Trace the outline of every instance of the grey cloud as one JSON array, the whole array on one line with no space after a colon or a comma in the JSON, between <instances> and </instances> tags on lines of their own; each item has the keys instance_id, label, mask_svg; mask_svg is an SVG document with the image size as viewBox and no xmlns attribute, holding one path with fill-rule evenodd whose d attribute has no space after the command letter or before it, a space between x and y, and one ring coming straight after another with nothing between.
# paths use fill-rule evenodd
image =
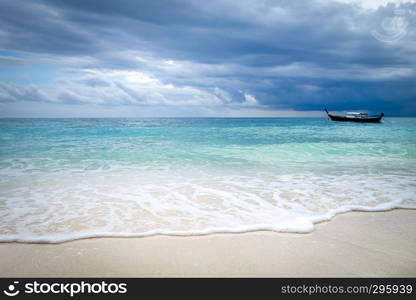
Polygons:
<instances>
[{"instance_id":1,"label":"grey cloud","mask_svg":"<svg viewBox=\"0 0 416 300\"><path fill-rule=\"evenodd\" d=\"M38 101L36 102L45 101L50 101L50 97L47 94L37 87L32 85L23 86L10 83L4 83L0 82L0 101L5 102L28 101Z\"/></svg>"},{"instance_id":2,"label":"grey cloud","mask_svg":"<svg viewBox=\"0 0 416 300\"><path fill-rule=\"evenodd\" d=\"M0 42L0 48L15 51L54 56L49 62L67 67L69 71L87 74L89 69L135 70L152 75L164 84L171 84L178 88L190 87L207 94L239 103L244 101L244 92L255 95L260 104L271 108L320 109L323 103L329 103L337 109L354 105L373 110L388 109L397 114L416 114L413 103L416 98L416 92L412 85L416 80L415 4L401 4L407 24L406 34L395 43L387 44L373 37L371 32L375 30L382 31L382 21L394 16L397 6L389 5L370 12L346 3L323 1L169 1L58 1L0 1L0 26L5 33ZM180 101L180 97L173 94L163 95L158 90L142 95L119 82L111 83L95 75L77 82L92 87L108 87L113 84L130 101L141 103L142 99L158 97ZM163 64L165 60L174 60L178 66ZM303 86L315 86L319 89L307 89ZM71 99L67 94L63 99Z\"/></svg>"},{"instance_id":3,"label":"grey cloud","mask_svg":"<svg viewBox=\"0 0 416 300\"><path fill-rule=\"evenodd\" d=\"M83 79L77 80L77 82L91 87L106 87L110 86L110 83L104 80L97 78L85 78L87 79Z\"/></svg>"},{"instance_id":4,"label":"grey cloud","mask_svg":"<svg viewBox=\"0 0 416 300\"><path fill-rule=\"evenodd\" d=\"M24 65L24 60L15 57L5 56L0 56L0 65L9 66L17 66Z\"/></svg>"}]
</instances>

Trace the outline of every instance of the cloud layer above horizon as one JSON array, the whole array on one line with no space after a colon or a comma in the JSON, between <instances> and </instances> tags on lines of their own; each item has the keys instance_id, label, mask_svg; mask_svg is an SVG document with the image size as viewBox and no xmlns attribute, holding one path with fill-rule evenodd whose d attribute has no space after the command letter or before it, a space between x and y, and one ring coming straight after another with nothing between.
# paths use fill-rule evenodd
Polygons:
<instances>
[{"instance_id":1,"label":"cloud layer above horizon","mask_svg":"<svg viewBox=\"0 0 416 300\"><path fill-rule=\"evenodd\" d=\"M150 1L47 0L37 1L12 1L0 0L0 117L79 117L238 116L317 116L325 105L333 111L359 109L399 116L416 116L416 37L415 33L416 1L302 0L282 1L233 1L229 0L197 1L164 0Z\"/></svg>"}]
</instances>

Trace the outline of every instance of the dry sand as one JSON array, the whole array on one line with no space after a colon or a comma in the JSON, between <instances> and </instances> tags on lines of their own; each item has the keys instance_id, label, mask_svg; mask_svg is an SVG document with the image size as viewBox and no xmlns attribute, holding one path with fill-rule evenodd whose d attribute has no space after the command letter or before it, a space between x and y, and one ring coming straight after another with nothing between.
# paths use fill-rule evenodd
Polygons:
<instances>
[{"instance_id":1,"label":"dry sand","mask_svg":"<svg viewBox=\"0 0 416 300\"><path fill-rule=\"evenodd\" d=\"M319 224L314 232L307 234L299 234L268 232L255 232L239 234L215 234L203 236L184 237L174 236L158 236L139 238L98 238L73 241L60 244L38 244L4 243L0 244L0 277L7 277L401 277L416 277L416 210L399 209L387 212L354 212L336 216L332 221Z\"/></svg>"}]
</instances>

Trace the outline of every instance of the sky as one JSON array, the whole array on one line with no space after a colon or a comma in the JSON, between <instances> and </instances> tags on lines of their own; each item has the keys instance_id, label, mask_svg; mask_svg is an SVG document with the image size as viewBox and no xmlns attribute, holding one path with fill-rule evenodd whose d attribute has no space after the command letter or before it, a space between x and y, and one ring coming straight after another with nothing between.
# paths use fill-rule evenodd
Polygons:
<instances>
[{"instance_id":1,"label":"sky","mask_svg":"<svg viewBox=\"0 0 416 300\"><path fill-rule=\"evenodd\" d=\"M0 117L311 117L322 116L324 106L333 111L360 110L375 113L383 112L388 116L416 116L416 1L358 0L212 0L208 1L192 0L119 1L101 0L32 0L0 0Z\"/></svg>"}]
</instances>

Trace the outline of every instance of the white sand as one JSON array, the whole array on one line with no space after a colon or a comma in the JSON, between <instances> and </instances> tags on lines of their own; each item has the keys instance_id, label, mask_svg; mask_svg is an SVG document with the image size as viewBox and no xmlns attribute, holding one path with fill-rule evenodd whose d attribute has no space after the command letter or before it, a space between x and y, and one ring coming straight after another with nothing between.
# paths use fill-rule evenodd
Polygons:
<instances>
[{"instance_id":1,"label":"white sand","mask_svg":"<svg viewBox=\"0 0 416 300\"><path fill-rule=\"evenodd\" d=\"M416 210L400 210L386 212L368 213L356 212L339 215L329 222L319 224L314 232L307 234L294 234L270 232L256 232L240 234L216 234L204 236L183 237L173 236L159 236L139 238L99 238L79 240L60 244L30 244L8 243L0 244L0 276L5 277L182 277L376 277L416 277Z\"/></svg>"}]
</instances>

